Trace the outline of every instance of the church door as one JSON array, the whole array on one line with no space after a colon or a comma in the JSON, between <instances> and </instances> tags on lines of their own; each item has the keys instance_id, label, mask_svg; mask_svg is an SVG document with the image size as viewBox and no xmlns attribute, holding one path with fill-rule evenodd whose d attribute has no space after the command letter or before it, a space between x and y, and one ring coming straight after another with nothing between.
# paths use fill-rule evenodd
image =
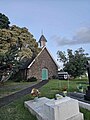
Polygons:
<instances>
[{"instance_id":1,"label":"church door","mask_svg":"<svg viewBox=\"0 0 90 120\"><path fill-rule=\"evenodd\" d=\"M43 68L42 71L42 80L48 80L48 70L45 68Z\"/></svg>"}]
</instances>

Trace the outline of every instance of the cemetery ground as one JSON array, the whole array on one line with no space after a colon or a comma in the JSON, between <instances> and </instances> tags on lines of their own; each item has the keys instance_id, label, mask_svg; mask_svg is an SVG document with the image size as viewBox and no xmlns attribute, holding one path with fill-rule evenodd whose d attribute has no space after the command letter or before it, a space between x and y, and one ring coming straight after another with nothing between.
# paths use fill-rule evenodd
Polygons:
<instances>
[{"instance_id":1,"label":"cemetery ground","mask_svg":"<svg viewBox=\"0 0 90 120\"><path fill-rule=\"evenodd\" d=\"M8 81L3 84L5 85L0 85L0 98L4 97L5 96L9 95L21 90L31 86L32 85L36 84L38 82L24 82L26 81L18 82Z\"/></svg>"},{"instance_id":2,"label":"cemetery ground","mask_svg":"<svg viewBox=\"0 0 90 120\"><path fill-rule=\"evenodd\" d=\"M29 95L25 95L25 96L20 98L9 104L5 106L0 108L0 120L37 120L37 118L31 114L30 113L27 109L27 108L24 107L24 101L27 101L35 98L30 95L32 94L27 94ZM40 97L43 97L54 98L56 93L60 93L62 92L64 88L68 88L68 92L78 92L77 86L78 87L80 83L83 87L84 89L84 93L88 84L87 83L87 79L77 79L68 81L62 80L51 80L45 85L38 90L41 92ZM87 109L80 108L80 110L84 115L84 120L90 120L90 111L86 110ZM26 86L27 88L28 84L32 84L30 83L25 83L25 88ZM24 82L23 84L22 82L23 88L24 86L24 85L23 86ZM22 88L22 87L20 88L21 90ZM7 84L9 85L8 82ZM16 83L19 84L21 83ZM13 88L14 90L14 87Z\"/></svg>"}]
</instances>

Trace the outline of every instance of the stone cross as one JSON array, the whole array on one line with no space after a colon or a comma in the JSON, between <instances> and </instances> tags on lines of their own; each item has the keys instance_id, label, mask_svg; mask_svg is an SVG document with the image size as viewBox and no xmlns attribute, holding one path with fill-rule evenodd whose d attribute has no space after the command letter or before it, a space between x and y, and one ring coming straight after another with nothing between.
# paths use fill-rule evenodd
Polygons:
<instances>
[{"instance_id":1,"label":"stone cross","mask_svg":"<svg viewBox=\"0 0 90 120\"><path fill-rule=\"evenodd\" d=\"M86 64L88 74L89 84L90 86L90 60L88 60L87 62L87 66Z\"/></svg>"}]
</instances>

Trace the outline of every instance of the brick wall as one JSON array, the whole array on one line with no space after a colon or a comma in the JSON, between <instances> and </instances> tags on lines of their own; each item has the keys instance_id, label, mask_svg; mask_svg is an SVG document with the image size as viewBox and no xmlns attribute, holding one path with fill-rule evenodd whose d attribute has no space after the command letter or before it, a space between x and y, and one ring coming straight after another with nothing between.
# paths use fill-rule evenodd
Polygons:
<instances>
[{"instance_id":1,"label":"brick wall","mask_svg":"<svg viewBox=\"0 0 90 120\"><path fill-rule=\"evenodd\" d=\"M41 53L35 60L31 67L28 69L27 74L27 78L33 77L33 76L37 78L38 80L42 80L42 69L44 68L48 69L48 78L52 78L52 76L57 76L58 67L57 66L48 52L46 48L44 48L44 49Z\"/></svg>"}]
</instances>

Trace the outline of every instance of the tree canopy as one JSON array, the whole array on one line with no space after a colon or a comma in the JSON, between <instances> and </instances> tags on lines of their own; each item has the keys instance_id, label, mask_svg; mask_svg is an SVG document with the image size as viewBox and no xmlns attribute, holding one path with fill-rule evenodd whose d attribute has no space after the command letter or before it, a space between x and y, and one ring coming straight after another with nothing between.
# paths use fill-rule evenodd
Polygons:
<instances>
[{"instance_id":1,"label":"tree canopy","mask_svg":"<svg viewBox=\"0 0 90 120\"><path fill-rule=\"evenodd\" d=\"M87 59L88 54L84 52L86 51L82 48L80 48L74 51L74 53L71 49L67 49L67 55L66 52L58 51L57 54L60 62L61 60L63 62L63 66L64 66L63 70L68 72L68 73L74 77L76 77L84 74L86 70L85 65L88 58Z\"/></svg>"},{"instance_id":2,"label":"tree canopy","mask_svg":"<svg viewBox=\"0 0 90 120\"><path fill-rule=\"evenodd\" d=\"M40 49L39 47L38 49L38 44L31 33L29 32L27 28L23 27L24 28L21 28L15 25L14 25L12 26L7 29L0 29L0 70L1 70L0 72L1 76L4 72L5 74L9 71L11 72L12 70L15 71L15 69L18 70L18 67L23 64L22 63L22 61L24 65L27 60L27 59L31 59L33 56L33 58L39 53Z\"/></svg>"},{"instance_id":3,"label":"tree canopy","mask_svg":"<svg viewBox=\"0 0 90 120\"><path fill-rule=\"evenodd\" d=\"M10 22L7 16L1 13L0 14L0 29L6 28L7 30L9 27Z\"/></svg>"}]
</instances>

